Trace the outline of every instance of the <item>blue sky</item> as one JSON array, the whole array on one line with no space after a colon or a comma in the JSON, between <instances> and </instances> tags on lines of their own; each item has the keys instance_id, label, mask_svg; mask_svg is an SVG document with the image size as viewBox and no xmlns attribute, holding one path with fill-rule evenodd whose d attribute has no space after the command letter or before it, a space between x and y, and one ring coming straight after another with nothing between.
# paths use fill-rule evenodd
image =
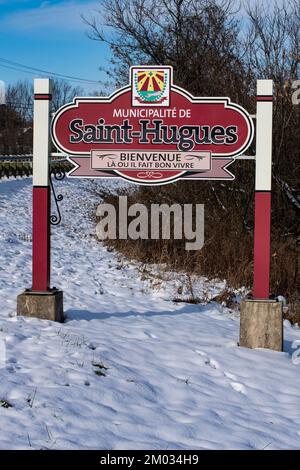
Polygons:
<instances>
[{"instance_id":1,"label":"blue sky","mask_svg":"<svg viewBox=\"0 0 300 470\"><path fill-rule=\"evenodd\" d=\"M102 80L106 76L99 70L99 66L107 66L110 54L107 46L97 41L90 40L86 35L87 29L80 16L81 12L87 16L95 14L95 10L101 10L101 0L0 0L0 58L8 59L23 64L53 72L95 80ZM2 68L0 60L0 82L12 83L25 78L31 79L41 74L33 74ZM243 0L248 4L252 4L258 1L269 6L274 5L274 0ZM84 89L87 93L101 89L101 85L85 85ZM101 14L97 16L101 19Z\"/></svg>"},{"instance_id":2,"label":"blue sky","mask_svg":"<svg viewBox=\"0 0 300 470\"><path fill-rule=\"evenodd\" d=\"M109 57L108 47L99 42L90 40L86 34L87 28L80 17L81 12L88 16L101 7L101 0L53 0L49 1L33 0L0 0L0 57L34 67L58 73L95 80L99 80L105 76L99 70L99 66L107 65ZM38 76L37 72L32 74L6 69L0 66L0 80L10 83L26 78L31 79ZM97 85L84 85L85 91L89 92L102 88Z\"/></svg>"}]
</instances>

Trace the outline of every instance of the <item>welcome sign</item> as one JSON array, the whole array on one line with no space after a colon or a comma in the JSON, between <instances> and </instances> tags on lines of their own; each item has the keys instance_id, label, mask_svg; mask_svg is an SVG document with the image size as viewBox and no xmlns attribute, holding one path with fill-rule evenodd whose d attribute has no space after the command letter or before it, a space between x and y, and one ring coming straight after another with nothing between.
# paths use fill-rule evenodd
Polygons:
<instances>
[{"instance_id":1,"label":"welcome sign","mask_svg":"<svg viewBox=\"0 0 300 470\"><path fill-rule=\"evenodd\" d=\"M253 138L253 122L248 113L240 106L231 102L229 98L223 97L208 98L194 97L185 90L173 84L173 72L170 66L133 66L130 71L130 84L114 93L109 97L76 97L73 102L65 105L57 111L52 122L51 131L53 140L57 148L61 150L75 166L68 176L73 177L121 177L143 185L165 184L178 179L207 180L231 180L235 178L228 168L236 156L241 155L249 146Z\"/></svg>"}]
</instances>

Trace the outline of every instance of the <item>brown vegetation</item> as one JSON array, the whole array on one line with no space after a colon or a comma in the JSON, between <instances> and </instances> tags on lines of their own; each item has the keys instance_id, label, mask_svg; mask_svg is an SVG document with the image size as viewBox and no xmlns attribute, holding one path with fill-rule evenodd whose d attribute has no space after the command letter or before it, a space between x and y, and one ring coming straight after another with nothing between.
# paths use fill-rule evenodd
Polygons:
<instances>
[{"instance_id":1,"label":"brown vegetation","mask_svg":"<svg viewBox=\"0 0 300 470\"><path fill-rule=\"evenodd\" d=\"M271 291L273 295L286 295L300 319L299 257L300 253L299 236L300 189L299 185L300 107L292 104L292 84L299 76L300 54L300 31L299 0L271 5L258 3L242 14L235 11L236 2L229 0L111 0L104 5L105 22L96 16L86 19L92 39L106 42L110 45L113 56L111 68L107 71L110 82L120 85L127 84L128 66L136 64L165 64L173 66L175 83L182 86L197 96L228 96L254 114L256 80L266 78L275 80L273 151L272 242ZM168 263L169 267L208 276L225 278L233 286L252 285L254 167L253 162L240 161L231 166L237 178L234 183L210 182L180 182L156 188L141 187L129 197L129 202L160 203L205 203L205 246L200 252L186 252L183 242L177 240L139 241L121 240L110 243L128 256L148 262ZM117 197L108 196L106 200L117 204ZM255 154L255 142L249 153ZM108 26L111 33L105 35Z\"/></svg>"}]
</instances>

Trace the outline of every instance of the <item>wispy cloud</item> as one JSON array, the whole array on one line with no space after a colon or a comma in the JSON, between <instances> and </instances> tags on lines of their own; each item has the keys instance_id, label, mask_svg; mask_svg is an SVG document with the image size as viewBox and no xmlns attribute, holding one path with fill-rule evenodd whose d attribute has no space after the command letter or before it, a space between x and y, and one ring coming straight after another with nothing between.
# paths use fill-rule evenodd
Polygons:
<instances>
[{"instance_id":1,"label":"wispy cloud","mask_svg":"<svg viewBox=\"0 0 300 470\"><path fill-rule=\"evenodd\" d=\"M12 5L24 3L32 3L31 0L0 0L0 5L2 4L6 5L10 5L10 6Z\"/></svg>"},{"instance_id":2,"label":"wispy cloud","mask_svg":"<svg viewBox=\"0 0 300 470\"><path fill-rule=\"evenodd\" d=\"M80 14L89 14L100 8L101 4L99 0L90 1L68 0L53 4L47 1L41 3L38 7L26 9L22 8L18 10L8 14L1 19L0 23L0 27L4 30L8 28L19 32L23 31L27 31L51 29L51 31L64 30L70 31L79 30L83 30L84 26ZM0 0L0 4L4 2Z\"/></svg>"}]
</instances>

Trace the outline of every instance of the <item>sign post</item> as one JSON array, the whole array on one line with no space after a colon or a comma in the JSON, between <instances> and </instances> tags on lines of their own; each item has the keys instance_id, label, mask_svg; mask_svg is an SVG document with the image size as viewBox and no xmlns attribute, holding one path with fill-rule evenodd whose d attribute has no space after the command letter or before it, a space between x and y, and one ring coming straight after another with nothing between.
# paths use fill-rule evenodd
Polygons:
<instances>
[{"instance_id":1,"label":"sign post","mask_svg":"<svg viewBox=\"0 0 300 470\"><path fill-rule=\"evenodd\" d=\"M17 315L31 316L63 322L63 295L62 291L50 288L50 271L51 261L50 232L50 210L51 202L49 164L49 158L51 149L50 126L50 106L52 98L52 82L48 79L35 79L34 84L33 154L32 226L32 288L27 290L22 294L18 296L17 303Z\"/></svg>"},{"instance_id":2,"label":"sign post","mask_svg":"<svg viewBox=\"0 0 300 470\"><path fill-rule=\"evenodd\" d=\"M36 79L34 82L34 111L33 154L33 207L32 252L32 291L37 292L46 292L50 290L50 200L49 169L50 139L50 103L52 98L51 93L51 82L47 79Z\"/></svg>"},{"instance_id":3,"label":"sign post","mask_svg":"<svg viewBox=\"0 0 300 470\"><path fill-rule=\"evenodd\" d=\"M256 143L255 172L255 205L254 228L254 258L253 281L253 299L241 302L240 345L251 348L267 348L281 351L283 347L283 332L282 303L270 299L270 240L271 218L271 191L272 169L272 131L273 109L273 80L258 80L257 85Z\"/></svg>"},{"instance_id":4,"label":"sign post","mask_svg":"<svg viewBox=\"0 0 300 470\"><path fill-rule=\"evenodd\" d=\"M273 80L258 80L257 85L257 110L256 121L257 125L256 134L255 186L255 216L254 239L254 271L253 294L253 299L269 299L270 261L270 238L271 216L271 190L272 168L272 131L273 109Z\"/></svg>"}]
</instances>

